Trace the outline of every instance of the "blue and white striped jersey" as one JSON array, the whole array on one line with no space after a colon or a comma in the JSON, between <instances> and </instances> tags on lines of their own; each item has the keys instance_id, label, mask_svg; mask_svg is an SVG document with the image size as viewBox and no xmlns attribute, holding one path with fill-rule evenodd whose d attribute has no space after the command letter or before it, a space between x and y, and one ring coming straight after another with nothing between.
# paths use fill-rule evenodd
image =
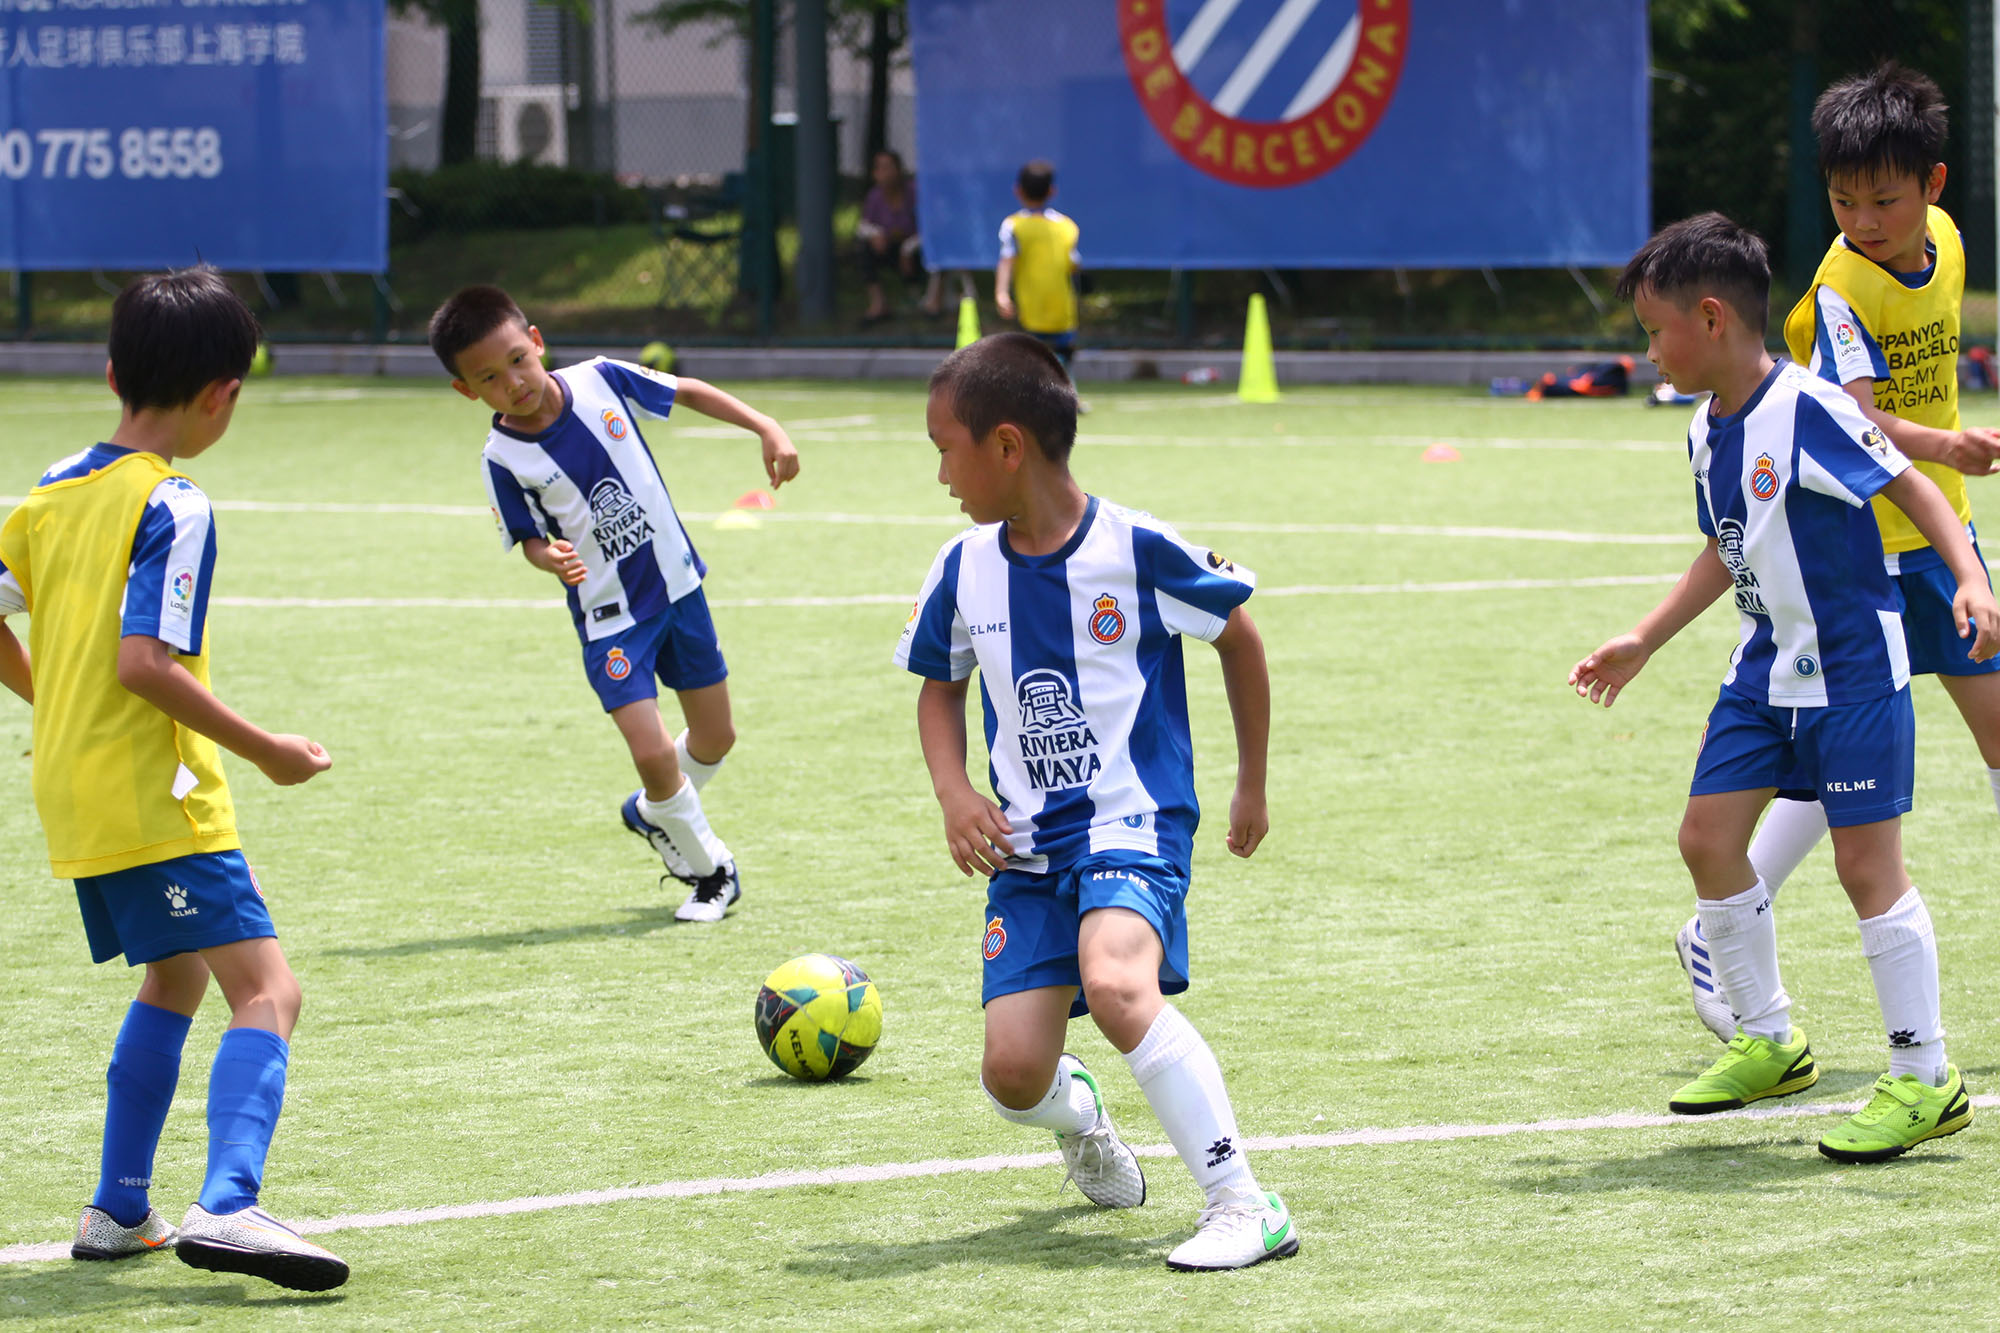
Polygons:
<instances>
[{"instance_id":1,"label":"blue and white striped jersey","mask_svg":"<svg viewBox=\"0 0 2000 1333\"><path fill-rule=\"evenodd\" d=\"M486 484L506 549L531 537L570 541L586 566L586 579L565 593L580 637L586 642L612 635L656 615L698 587L706 571L672 503L662 475L635 421L640 414L664 421L674 404L676 377L601 357L553 373L567 399L566 409L554 424L533 438L502 426L497 415L482 456Z\"/></svg>"},{"instance_id":2,"label":"blue and white striped jersey","mask_svg":"<svg viewBox=\"0 0 2000 1333\"><path fill-rule=\"evenodd\" d=\"M1139 851L1187 869L1199 818L1179 635L1212 641L1255 587L1255 575L1210 550L1192 545L1156 518L1092 497L1077 531L1061 550L1045 556L1021 556L1008 545L1004 523L975 527L945 544L930 570L895 653L895 663L932 680L963 681L978 667L992 789L1013 827L1011 868L1043 874L1107 848Z\"/></svg>"},{"instance_id":3,"label":"blue and white striped jersey","mask_svg":"<svg viewBox=\"0 0 2000 1333\"><path fill-rule=\"evenodd\" d=\"M151 491L136 528L121 609L121 634L154 636L188 656L200 654L216 556L216 542L210 501L191 480L170 476ZM44 485L88 475L133 451L102 443L53 464L38 484ZM0 616L27 610L18 581L0 565Z\"/></svg>"},{"instance_id":4,"label":"blue and white striped jersey","mask_svg":"<svg viewBox=\"0 0 2000 1333\"><path fill-rule=\"evenodd\" d=\"M1908 662L1898 596L1882 561L1880 534L1868 501L1910 464L1843 391L1791 362L1781 361L1739 411L1721 419L1698 407L1687 442L1696 483L1696 518L1702 533L1716 539L1722 560L1733 576L1742 632L1724 685L1745 698L1779 707L1812 707L1860 702L1894 693L1908 683Z\"/></svg>"}]
</instances>

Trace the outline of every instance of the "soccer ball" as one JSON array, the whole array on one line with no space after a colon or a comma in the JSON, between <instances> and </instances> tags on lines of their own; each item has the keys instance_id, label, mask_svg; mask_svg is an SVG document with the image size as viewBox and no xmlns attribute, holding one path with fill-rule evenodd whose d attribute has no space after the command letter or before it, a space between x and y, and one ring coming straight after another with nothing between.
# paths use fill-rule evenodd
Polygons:
<instances>
[{"instance_id":1,"label":"soccer ball","mask_svg":"<svg viewBox=\"0 0 2000 1333\"><path fill-rule=\"evenodd\" d=\"M883 1013L876 987L865 972L847 960L827 954L810 954L787 961L770 974L760 990L755 1007L755 1025L760 1045L776 1066L794 1077L810 1082L844 1077L867 1059L880 1039Z\"/></svg>"},{"instance_id":2,"label":"soccer ball","mask_svg":"<svg viewBox=\"0 0 2000 1333\"><path fill-rule=\"evenodd\" d=\"M654 341L647 344L640 350L639 359L644 366L657 372L672 372L677 358L672 348L663 341Z\"/></svg>"}]
</instances>

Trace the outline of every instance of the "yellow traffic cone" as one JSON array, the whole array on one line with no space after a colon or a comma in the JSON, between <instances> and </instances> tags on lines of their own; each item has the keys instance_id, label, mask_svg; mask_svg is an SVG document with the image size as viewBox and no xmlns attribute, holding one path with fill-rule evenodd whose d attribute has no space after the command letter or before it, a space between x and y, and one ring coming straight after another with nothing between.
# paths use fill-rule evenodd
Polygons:
<instances>
[{"instance_id":1,"label":"yellow traffic cone","mask_svg":"<svg viewBox=\"0 0 2000 1333\"><path fill-rule=\"evenodd\" d=\"M976 301L971 297L965 297L960 301L956 348L963 348L980 339L980 332Z\"/></svg>"},{"instance_id":2,"label":"yellow traffic cone","mask_svg":"<svg viewBox=\"0 0 2000 1333\"><path fill-rule=\"evenodd\" d=\"M1238 392L1239 400L1248 403L1274 403L1280 400L1265 298L1262 294L1252 294L1249 299L1246 328Z\"/></svg>"}]
</instances>

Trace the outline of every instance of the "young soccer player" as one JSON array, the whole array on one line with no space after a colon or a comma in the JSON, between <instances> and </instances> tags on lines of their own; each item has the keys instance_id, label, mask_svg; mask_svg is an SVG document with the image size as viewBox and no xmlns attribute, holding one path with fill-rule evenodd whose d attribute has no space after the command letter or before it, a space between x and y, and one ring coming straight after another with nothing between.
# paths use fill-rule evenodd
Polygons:
<instances>
[{"instance_id":1,"label":"young soccer player","mask_svg":"<svg viewBox=\"0 0 2000 1333\"><path fill-rule=\"evenodd\" d=\"M1078 1188L1102 1207L1137 1207L1146 1195L1138 1160L1115 1132L1097 1079L1063 1047L1067 1020L1088 1011L1128 1064L1177 1151L1208 1196L1194 1236L1170 1253L1169 1267L1192 1270L1236 1268L1297 1252L1297 1229L1284 1204L1253 1178L1216 1060L1190 1022L1162 996L1186 990L1189 972L1184 910L1197 816L1179 636L1212 641L1219 655L1239 745L1227 843L1247 858L1267 833L1265 782L1270 692L1261 640L1243 607L1255 575L1181 539L1165 523L1086 494L1068 471L1077 415L1075 392L1054 353L1027 334L990 336L950 356L932 376L926 422L939 456L938 478L977 526L946 544L934 563L895 653L896 663L925 678L917 703L920 737L955 863L990 876L982 939L985 1016L982 1085L1003 1119L1053 1132ZM966 694L978 667L997 806L974 790L967 777Z\"/></svg>"},{"instance_id":2,"label":"young soccer player","mask_svg":"<svg viewBox=\"0 0 2000 1333\"><path fill-rule=\"evenodd\" d=\"M542 366L543 338L499 287L473 285L448 298L430 320L429 340L459 393L494 410L482 470L505 548L519 544L528 563L561 579L582 646L586 675L628 746L642 785L621 804L621 822L652 845L669 875L687 885L690 893L674 915L682 921L719 922L741 893L733 854L708 824L699 794L735 743L725 665L700 583L706 571L672 503L666 484L636 421L641 414L662 420L678 405L756 433L773 489L798 475L798 454L777 422L707 383L604 358L552 372ZM658 707L656 679L675 691L687 726L677 737L668 735Z\"/></svg>"},{"instance_id":3,"label":"young soccer player","mask_svg":"<svg viewBox=\"0 0 2000 1333\"><path fill-rule=\"evenodd\" d=\"M1965 257L1954 221L1935 205L1945 181L1946 108L1933 81L1893 63L1828 88L1813 109L1819 164L1841 235L1832 243L1809 289L1784 323L1792 358L1852 396L1863 412L1951 502L1957 526L1977 543L1963 474L1986 475L2000 456L2000 433L1962 427L1958 412L1956 367ZM1888 571L1897 589L1912 674L1935 674L1959 710L1978 747L1997 803L2000 793L2000 659L1977 661L1956 633L1951 610L1957 582L1940 552L1889 498L1873 501ZM1822 802L1809 798L1775 801L1752 845L1751 858L1773 897L1828 828ZM1734 1021L1707 976L1698 922L1690 919L1675 940L1700 1019L1726 1042L1734 1033ZM1977 577L1987 581L1982 555Z\"/></svg>"},{"instance_id":4,"label":"young soccer player","mask_svg":"<svg viewBox=\"0 0 2000 1333\"><path fill-rule=\"evenodd\" d=\"M325 1290L347 1281L348 1266L258 1207L265 1160L283 1101L289 1046L302 998L240 844L217 745L252 762L277 785L301 784L331 765L326 750L302 736L268 733L231 710L210 691L205 621L217 548L208 498L173 463L202 454L224 434L257 344L257 323L216 271L200 268L134 280L113 303L107 377L123 408L112 438L55 463L0 528L0 614L29 613L30 657L11 633L0 634L0 679L33 704L33 786L55 876L73 879L93 962L123 957L146 972L112 1049L98 1191L81 1216L71 1253L78 1259L119 1259L174 1245L179 1258L197 1268L250 1274L292 1289ZM209 1075L207 1177L178 1232L149 1205L153 1156L178 1080L184 1041L213 976L232 1012Z\"/></svg>"},{"instance_id":5,"label":"young soccer player","mask_svg":"<svg viewBox=\"0 0 2000 1333\"><path fill-rule=\"evenodd\" d=\"M1021 208L1003 220L1000 230L1000 254L995 273L996 304L1002 318L1019 318L1021 328L1050 347L1067 370L1074 356L1079 319L1076 284L1081 262L1077 248L1080 230L1076 222L1048 205L1055 192L1053 165L1038 158L1019 169L1015 192Z\"/></svg>"},{"instance_id":6,"label":"young soccer player","mask_svg":"<svg viewBox=\"0 0 2000 1333\"><path fill-rule=\"evenodd\" d=\"M1973 1110L1961 1074L1946 1061L1933 925L1901 857L1900 816L1912 807L1914 748L1908 667L1895 587L1881 563L1869 498L1888 496L1930 542L1958 582L1951 606L1956 632L1980 662L2000 649L2000 613L1971 543L1947 500L1837 388L1764 350L1769 271L1762 241L1713 212L1666 227L1632 258L1618 285L1648 336L1648 358L1679 391L1712 393L1689 430L1698 524L1707 542L1675 589L1629 633L1611 639L1576 665L1569 678L1579 694L1608 707L1660 646L1732 588L1743 631L1705 732L1678 841L1698 894L1697 911L1715 979L1739 1026L1721 1059L1674 1094L1668 1108L1684 1115L1719 1111L1809 1088L1819 1077L1805 1033L1794 1026L1778 967L1772 898L1751 857L1751 832L1775 793L1817 794L1828 814L1839 876L1855 908L1890 1045L1890 1065L1864 1109L1820 1139L1820 1152L1839 1161L1876 1162L1971 1125Z\"/></svg>"}]
</instances>

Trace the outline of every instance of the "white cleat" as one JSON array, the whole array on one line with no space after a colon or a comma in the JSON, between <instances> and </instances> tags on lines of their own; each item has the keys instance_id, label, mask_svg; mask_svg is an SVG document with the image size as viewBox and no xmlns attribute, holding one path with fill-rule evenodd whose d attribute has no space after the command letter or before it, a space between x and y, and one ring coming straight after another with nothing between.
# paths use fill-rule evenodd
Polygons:
<instances>
[{"instance_id":1,"label":"white cleat","mask_svg":"<svg viewBox=\"0 0 2000 1333\"><path fill-rule=\"evenodd\" d=\"M1680 929L1675 938L1676 955L1690 983L1693 1007L1699 1020L1726 1045L1738 1032L1735 1016L1721 990L1713 968L1709 947L1701 931L1699 916L1690 918Z\"/></svg>"},{"instance_id":2,"label":"white cleat","mask_svg":"<svg viewBox=\"0 0 2000 1333\"><path fill-rule=\"evenodd\" d=\"M715 922L723 920L728 908L741 897L740 881L734 863L730 862L709 875L695 879L687 900L674 912L677 920L691 922Z\"/></svg>"},{"instance_id":3,"label":"white cleat","mask_svg":"<svg viewBox=\"0 0 2000 1333\"><path fill-rule=\"evenodd\" d=\"M1277 1194L1267 1192L1244 1200L1228 1200L1207 1206L1199 1216L1197 1233L1169 1254L1166 1266L1179 1271L1212 1271L1242 1268L1267 1260L1292 1257L1299 1249L1298 1231L1288 1210Z\"/></svg>"},{"instance_id":4,"label":"white cleat","mask_svg":"<svg viewBox=\"0 0 2000 1333\"><path fill-rule=\"evenodd\" d=\"M646 840L661 858L667 874L689 886L697 885L699 881L686 857L682 855L667 831L646 819L639 809L638 803L643 794L642 789L626 798L621 805L621 821L627 829Z\"/></svg>"},{"instance_id":5,"label":"white cleat","mask_svg":"<svg viewBox=\"0 0 2000 1333\"><path fill-rule=\"evenodd\" d=\"M1066 1167L1065 1189L1072 1180L1090 1202L1106 1208L1131 1208L1143 1205L1146 1195L1146 1182L1135 1154L1117 1135L1094 1078L1075 1056L1063 1053L1073 1079L1081 1080L1092 1091L1097 1103L1097 1121L1091 1129L1077 1134L1055 1136Z\"/></svg>"},{"instance_id":6,"label":"white cleat","mask_svg":"<svg viewBox=\"0 0 2000 1333\"><path fill-rule=\"evenodd\" d=\"M101 1209L91 1204L83 1209L71 1251L72 1258L79 1260L116 1260L165 1249L175 1241L178 1232L155 1210L149 1210L145 1218L135 1227L125 1227Z\"/></svg>"},{"instance_id":7,"label":"white cleat","mask_svg":"<svg viewBox=\"0 0 2000 1333\"><path fill-rule=\"evenodd\" d=\"M175 1252L190 1267L211 1271L238 1273L258 1277L295 1291L324 1291L339 1287L349 1279L349 1266L332 1253L300 1237L294 1230L255 1205L226 1215L209 1214L198 1203L191 1206L182 1224Z\"/></svg>"}]
</instances>

